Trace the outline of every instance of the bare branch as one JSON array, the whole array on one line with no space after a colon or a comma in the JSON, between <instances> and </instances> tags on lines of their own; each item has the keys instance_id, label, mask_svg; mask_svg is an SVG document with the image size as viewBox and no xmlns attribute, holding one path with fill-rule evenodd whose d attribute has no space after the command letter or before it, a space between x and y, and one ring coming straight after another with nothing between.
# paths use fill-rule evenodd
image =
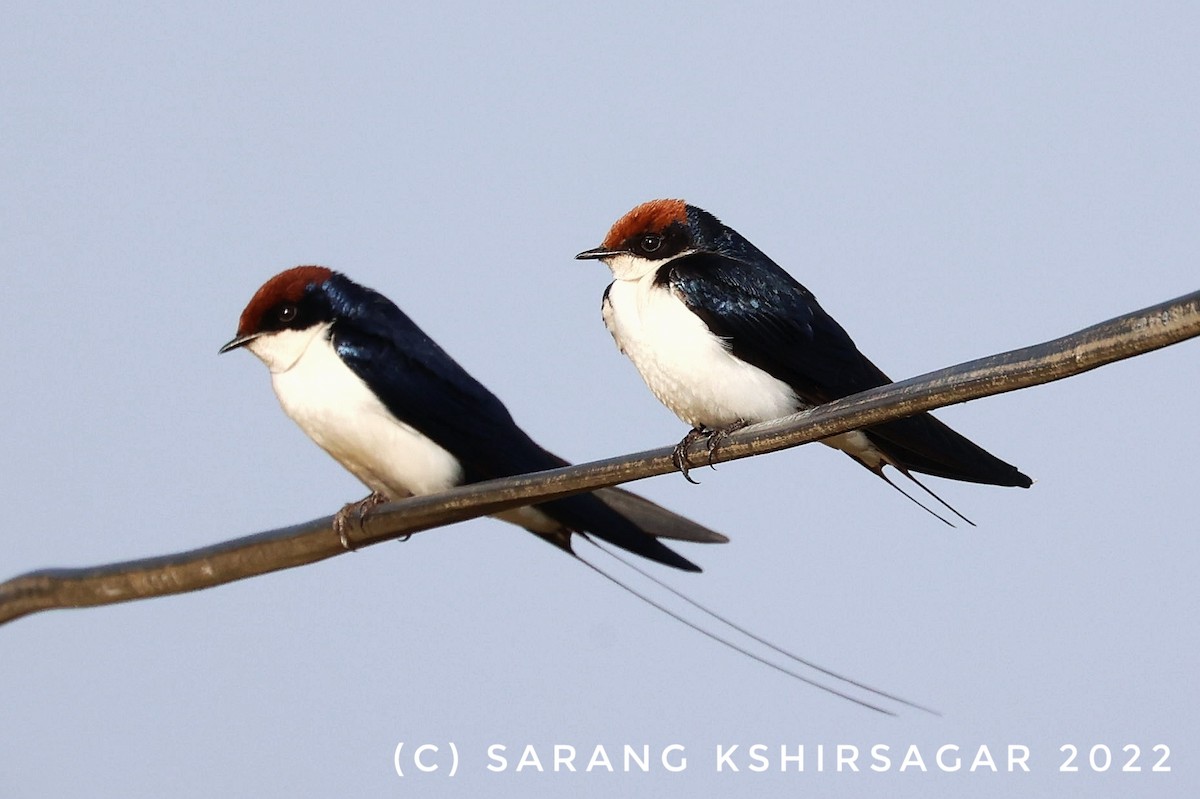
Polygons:
<instances>
[{"instance_id":1,"label":"bare branch","mask_svg":"<svg viewBox=\"0 0 1200 799\"><path fill-rule=\"evenodd\" d=\"M1200 291L1084 329L1053 341L980 359L872 390L786 418L748 427L727 438L713 460L720 462L788 448L851 430L965 401L1051 382L1200 335ZM196 590L322 560L344 552L329 517L320 519L172 555L81 569L51 569L29 573L0 584L0 624L41 610L100 605ZM360 527L347 531L354 546L364 546L514 507L674 471L669 447L530 475L485 482L389 504L372 511ZM709 462L702 442L690 451L689 463L696 467Z\"/></svg>"}]
</instances>

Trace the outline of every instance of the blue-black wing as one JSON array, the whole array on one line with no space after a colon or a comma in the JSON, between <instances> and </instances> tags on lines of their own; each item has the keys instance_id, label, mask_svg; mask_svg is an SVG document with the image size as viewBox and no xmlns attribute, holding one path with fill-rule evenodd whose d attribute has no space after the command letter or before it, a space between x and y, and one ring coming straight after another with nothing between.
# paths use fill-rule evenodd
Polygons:
<instances>
[{"instance_id":1,"label":"blue-black wing","mask_svg":"<svg viewBox=\"0 0 1200 799\"><path fill-rule=\"evenodd\" d=\"M501 401L468 373L388 299L371 290L343 279L335 286L347 302L334 302L336 318L329 334L338 353L352 371L377 391L389 411L451 453L461 463L467 483L562 467L569 463L540 447L515 422ZM590 493L539 504L539 509L571 531L586 532L642 556L686 570L699 571L696 566L659 542L655 537Z\"/></svg>"},{"instance_id":2,"label":"blue-black wing","mask_svg":"<svg viewBox=\"0 0 1200 799\"><path fill-rule=\"evenodd\" d=\"M740 358L788 384L804 403L821 404L891 382L887 375L861 353L845 330L821 307L812 293L765 256L743 259L716 253L695 253L675 259L661 270L656 279L676 294ZM873 443L906 469L953 479L1026 488L1032 481L1015 467L999 459L926 413L864 429Z\"/></svg>"}]
</instances>

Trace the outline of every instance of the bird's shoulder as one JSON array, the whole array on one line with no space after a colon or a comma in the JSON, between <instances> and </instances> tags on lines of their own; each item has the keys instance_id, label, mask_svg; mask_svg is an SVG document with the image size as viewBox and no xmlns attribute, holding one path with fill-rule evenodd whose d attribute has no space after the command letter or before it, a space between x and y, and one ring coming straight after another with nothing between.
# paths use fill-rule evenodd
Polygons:
<instances>
[{"instance_id":1,"label":"bird's shoulder","mask_svg":"<svg viewBox=\"0 0 1200 799\"><path fill-rule=\"evenodd\" d=\"M655 281L671 291L706 324L713 334L721 338L735 355L788 383L806 400L818 403L888 382L887 376L864 357L846 331L821 306L812 292L758 250L746 253L697 252L681 256L660 268Z\"/></svg>"},{"instance_id":2,"label":"bird's shoulder","mask_svg":"<svg viewBox=\"0 0 1200 799\"><path fill-rule=\"evenodd\" d=\"M332 343L347 366L375 391L390 412L454 455L461 462L467 482L563 465L539 446L518 426L502 401L461 366L389 299L354 283L352 300L339 309L330 331Z\"/></svg>"},{"instance_id":3,"label":"bird's shoulder","mask_svg":"<svg viewBox=\"0 0 1200 799\"><path fill-rule=\"evenodd\" d=\"M486 424L511 424L511 416L499 399L473 377L401 310L383 295L356 284L349 284L344 291L344 302L334 302L335 318L330 330L331 340L338 354L357 375L382 394L386 404L403 407L408 416L468 414ZM394 413L402 407L392 407Z\"/></svg>"},{"instance_id":4,"label":"bird's shoulder","mask_svg":"<svg viewBox=\"0 0 1200 799\"><path fill-rule=\"evenodd\" d=\"M669 289L711 326L735 328L769 326L775 333L808 339L814 336L814 327L832 322L822 310L811 292L788 273L764 255L745 257L716 252L701 251L687 254L674 259L659 269L655 277L656 284Z\"/></svg>"}]
</instances>

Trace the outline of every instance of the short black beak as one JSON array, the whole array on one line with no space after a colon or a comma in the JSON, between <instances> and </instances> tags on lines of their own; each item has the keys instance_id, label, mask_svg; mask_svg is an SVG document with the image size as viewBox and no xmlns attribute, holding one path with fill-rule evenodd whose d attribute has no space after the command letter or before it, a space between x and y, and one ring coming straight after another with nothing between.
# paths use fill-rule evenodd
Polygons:
<instances>
[{"instance_id":1,"label":"short black beak","mask_svg":"<svg viewBox=\"0 0 1200 799\"><path fill-rule=\"evenodd\" d=\"M260 336L259 332L236 337L228 342L219 349L218 354L222 354L227 352L244 346Z\"/></svg>"},{"instance_id":2,"label":"short black beak","mask_svg":"<svg viewBox=\"0 0 1200 799\"><path fill-rule=\"evenodd\" d=\"M606 249L602 246L581 252L574 257L578 260L584 260L601 259L621 254L620 251Z\"/></svg>"}]
</instances>

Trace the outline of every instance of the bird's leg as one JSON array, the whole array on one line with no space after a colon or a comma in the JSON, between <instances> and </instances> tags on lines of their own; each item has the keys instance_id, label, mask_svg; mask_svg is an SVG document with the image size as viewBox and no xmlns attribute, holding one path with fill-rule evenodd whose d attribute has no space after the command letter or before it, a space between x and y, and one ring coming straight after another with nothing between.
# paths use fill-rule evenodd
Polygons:
<instances>
[{"instance_id":1,"label":"bird's leg","mask_svg":"<svg viewBox=\"0 0 1200 799\"><path fill-rule=\"evenodd\" d=\"M710 431L704 427L693 427L675 447L672 454L672 462L688 482L699 485L698 481L689 477L689 468L687 460L687 451L694 442L710 435Z\"/></svg>"},{"instance_id":2,"label":"bird's leg","mask_svg":"<svg viewBox=\"0 0 1200 799\"><path fill-rule=\"evenodd\" d=\"M361 500L347 504L334 515L333 528L337 533L340 542L346 551L354 551L355 548L350 540L347 527L352 515L356 515L355 525L361 529L367 512L373 508L386 502L387 498L381 492L374 492Z\"/></svg>"},{"instance_id":3,"label":"bird's leg","mask_svg":"<svg viewBox=\"0 0 1200 799\"><path fill-rule=\"evenodd\" d=\"M728 425L712 430L709 434L707 439L708 455L708 466L715 469L714 456L717 449L732 433L747 426L749 422L739 419Z\"/></svg>"}]
</instances>

